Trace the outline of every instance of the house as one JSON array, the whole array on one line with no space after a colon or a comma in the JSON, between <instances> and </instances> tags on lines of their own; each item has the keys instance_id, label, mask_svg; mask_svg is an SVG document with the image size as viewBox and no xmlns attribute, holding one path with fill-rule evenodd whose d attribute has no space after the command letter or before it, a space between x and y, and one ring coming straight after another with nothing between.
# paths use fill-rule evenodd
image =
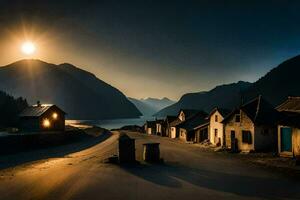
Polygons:
<instances>
[{"instance_id":1,"label":"house","mask_svg":"<svg viewBox=\"0 0 300 200\"><path fill-rule=\"evenodd\" d=\"M194 128L195 132L195 141L196 143L200 143L204 141L209 139L210 129L210 121L208 117L204 118L202 122L198 126Z\"/></svg>"},{"instance_id":2,"label":"house","mask_svg":"<svg viewBox=\"0 0 300 200\"><path fill-rule=\"evenodd\" d=\"M224 126L222 122L223 120L231 111L226 109L219 108L217 107L211 111L208 117L209 121L209 128L208 133L210 142L214 145L219 146L224 146L225 144L225 137ZM204 127L199 127L200 130L205 130Z\"/></svg>"},{"instance_id":3,"label":"house","mask_svg":"<svg viewBox=\"0 0 300 200\"><path fill-rule=\"evenodd\" d=\"M166 133L165 128L164 120L156 120L156 135L165 136L165 131Z\"/></svg>"},{"instance_id":4,"label":"house","mask_svg":"<svg viewBox=\"0 0 300 200\"><path fill-rule=\"evenodd\" d=\"M256 151L262 151L275 150L277 147L277 130L276 123L279 118L279 112L272 107L274 106L271 105L260 96L243 105L239 108L232 111L229 115L225 117L223 121L225 133L226 147L233 150L237 150L245 152Z\"/></svg>"},{"instance_id":5,"label":"house","mask_svg":"<svg viewBox=\"0 0 300 200\"><path fill-rule=\"evenodd\" d=\"M153 135L157 134L156 133L156 121L146 121L145 125L144 126L146 134Z\"/></svg>"},{"instance_id":6,"label":"house","mask_svg":"<svg viewBox=\"0 0 300 200\"><path fill-rule=\"evenodd\" d=\"M165 134L166 137L170 137L171 133L171 126L170 128L171 123L177 119L178 119L177 116L166 116L164 123L165 125L165 131L166 129Z\"/></svg>"},{"instance_id":7,"label":"house","mask_svg":"<svg viewBox=\"0 0 300 200\"><path fill-rule=\"evenodd\" d=\"M19 116L20 124L20 129L23 131L37 132L44 131L64 131L65 129L65 117L66 113L61 109L58 106L49 104L40 104L40 102L37 103L37 104L26 108L21 112Z\"/></svg>"},{"instance_id":8,"label":"house","mask_svg":"<svg viewBox=\"0 0 300 200\"><path fill-rule=\"evenodd\" d=\"M198 110L188 109L181 109L178 114L177 117L177 119L170 123L170 128L169 126L170 132L169 130L170 134L169 137L174 138L178 138L179 136L179 128L177 128L177 126L198 112L199 112Z\"/></svg>"},{"instance_id":9,"label":"house","mask_svg":"<svg viewBox=\"0 0 300 200\"><path fill-rule=\"evenodd\" d=\"M277 110L283 114L283 115L282 119L278 122L278 151L280 156L299 157L300 155L300 97L288 97L288 99L276 108Z\"/></svg>"},{"instance_id":10,"label":"house","mask_svg":"<svg viewBox=\"0 0 300 200\"><path fill-rule=\"evenodd\" d=\"M179 128L179 139L189 142L197 142L196 132L195 129L199 126L203 124L207 124L207 113L206 113L203 111L198 111L197 113L192 116L188 118L183 122L176 126Z\"/></svg>"}]
</instances>

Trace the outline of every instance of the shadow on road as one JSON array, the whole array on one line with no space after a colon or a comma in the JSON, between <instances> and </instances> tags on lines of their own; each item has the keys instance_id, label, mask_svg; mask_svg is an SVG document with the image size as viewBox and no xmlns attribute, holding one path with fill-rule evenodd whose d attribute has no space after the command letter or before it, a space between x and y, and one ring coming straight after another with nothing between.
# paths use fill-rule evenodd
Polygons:
<instances>
[{"instance_id":1,"label":"shadow on road","mask_svg":"<svg viewBox=\"0 0 300 200\"><path fill-rule=\"evenodd\" d=\"M97 137L89 136L82 138L79 141L75 141L69 144L39 149L23 152L7 155L1 155L0 158L0 170L6 169L12 167L26 163L27 163L44 159L50 158L54 158L63 157L69 154L84 150L85 149L89 148L109 138L112 134L113 133L108 132L104 134Z\"/></svg>"},{"instance_id":2,"label":"shadow on road","mask_svg":"<svg viewBox=\"0 0 300 200\"><path fill-rule=\"evenodd\" d=\"M296 192L300 187L298 182L292 185L287 181L278 180L274 178L267 177L249 176L240 175L237 173L233 174L225 173L203 169L197 169L178 165L170 163L158 165L143 164L133 165L122 165L121 168L126 171L132 174L155 184L167 187L178 188L182 187L182 181L201 187L214 190L250 197L257 197L271 199L281 199L286 197L291 198L299 198L300 196ZM288 188L287 185L291 185Z\"/></svg>"}]
</instances>

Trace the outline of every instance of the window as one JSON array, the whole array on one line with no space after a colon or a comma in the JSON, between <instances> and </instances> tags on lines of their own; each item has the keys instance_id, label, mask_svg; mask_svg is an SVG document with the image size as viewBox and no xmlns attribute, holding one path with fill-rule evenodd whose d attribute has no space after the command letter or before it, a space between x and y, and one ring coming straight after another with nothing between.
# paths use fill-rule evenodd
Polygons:
<instances>
[{"instance_id":1,"label":"window","mask_svg":"<svg viewBox=\"0 0 300 200\"><path fill-rule=\"evenodd\" d=\"M244 131L243 129L242 134L242 142L245 143L252 144L252 138L251 131Z\"/></svg>"},{"instance_id":2,"label":"window","mask_svg":"<svg viewBox=\"0 0 300 200\"><path fill-rule=\"evenodd\" d=\"M218 129L214 129L214 133L217 138L218 133Z\"/></svg>"},{"instance_id":3,"label":"window","mask_svg":"<svg viewBox=\"0 0 300 200\"><path fill-rule=\"evenodd\" d=\"M218 115L215 115L215 122L218 122Z\"/></svg>"},{"instance_id":4,"label":"window","mask_svg":"<svg viewBox=\"0 0 300 200\"><path fill-rule=\"evenodd\" d=\"M240 122L240 114L236 114L235 117L235 122Z\"/></svg>"}]
</instances>

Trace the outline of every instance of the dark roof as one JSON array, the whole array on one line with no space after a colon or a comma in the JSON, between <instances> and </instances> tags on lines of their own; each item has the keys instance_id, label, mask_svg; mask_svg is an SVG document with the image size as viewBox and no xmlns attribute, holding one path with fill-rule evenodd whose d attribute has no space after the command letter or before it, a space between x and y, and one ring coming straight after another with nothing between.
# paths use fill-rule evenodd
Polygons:
<instances>
[{"instance_id":1,"label":"dark roof","mask_svg":"<svg viewBox=\"0 0 300 200\"><path fill-rule=\"evenodd\" d=\"M283 111L290 112L295 112L300 113L300 97L288 97L288 99L284 102L278 106L277 107L276 109L281 112Z\"/></svg>"},{"instance_id":2,"label":"dark roof","mask_svg":"<svg viewBox=\"0 0 300 200\"><path fill-rule=\"evenodd\" d=\"M173 127L178 125L184 122L182 121L178 118L177 118L169 124L171 125L169 126Z\"/></svg>"},{"instance_id":3,"label":"dark roof","mask_svg":"<svg viewBox=\"0 0 300 200\"><path fill-rule=\"evenodd\" d=\"M177 119L179 118L176 116L166 116L165 121L169 123L170 123L176 120Z\"/></svg>"},{"instance_id":4,"label":"dark roof","mask_svg":"<svg viewBox=\"0 0 300 200\"><path fill-rule=\"evenodd\" d=\"M207 115L208 116L206 112L202 111L198 111L198 113L197 113L185 121L178 125L179 128L182 128L187 130L188 131L193 130L197 127L201 125L206 124L209 120L207 119Z\"/></svg>"},{"instance_id":5,"label":"dark roof","mask_svg":"<svg viewBox=\"0 0 300 200\"><path fill-rule=\"evenodd\" d=\"M160 119L158 120L156 120L156 124L163 124L164 122L164 120Z\"/></svg>"},{"instance_id":6,"label":"dark roof","mask_svg":"<svg viewBox=\"0 0 300 200\"><path fill-rule=\"evenodd\" d=\"M210 116L217 111L221 114L224 118L231 113L231 110L226 109L222 108L219 108L217 107L213 109L210 113L208 117L212 117Z\"/></svg>"},{"instance_id":7,"label":"dark roof","mask_svg":"<svg viewBox=\"0 0 300 200\"><path fill-rule=\"evenodd\" d=\"M50 104L42 104L40 105L34 105L26 108L18 115L21 117L40 117L42 115L48 110L53 107L57 107L59 109L57 106ZM65 112L60 109L64 114Z\"/></svg>"},{"instance_id":8,"label":"dark roof","mask_svg":"<svg viewBox=\"0 0 300 200\"><path fill-rule=\"evenodd\" d=\"M251 119L253 123L260 124L274 124L279 120L280 116L279 112L269 103L265 100L263 99L261 95L258 96L258 97L254 99L243 105L238 109L233 110L223 121L224 124L229 119L235 114L239 113L239 110L241 110Z\"/></svg>"},{"instance_id":9,"label":"dark roof","mask_svg":"<svg viewBox=\"0 0 300 200\"><path fill-rule=\"evenodd\" d=\"M181 111L185 114L185 118L187 119L191 117L199 112L199 110L191 109L181 109L178 114L179 117L179 115L181 112Z\"/></svg>"},{"instance_id":10,"label":"dark roof","mask_svg":"<svg viewBox=\"0 0 300 200\"><path fill-rule=\"evenodd\" d=\"M284 115L283 119L282 119L277 123L280 125L290 126L300 128L300 113L296 113L294 112L293 114L289 113L289 114Z\"/></svg>"},{"instance_id":11,"label":"dark roof","mask_svg":"<svg viewBox=\"0 0 300 200\"><path fill-rule=\"evenodd\" d=\"M156 121L146 121L146 125L149 127L156 127Z\"/></svg>"}]
</instances>

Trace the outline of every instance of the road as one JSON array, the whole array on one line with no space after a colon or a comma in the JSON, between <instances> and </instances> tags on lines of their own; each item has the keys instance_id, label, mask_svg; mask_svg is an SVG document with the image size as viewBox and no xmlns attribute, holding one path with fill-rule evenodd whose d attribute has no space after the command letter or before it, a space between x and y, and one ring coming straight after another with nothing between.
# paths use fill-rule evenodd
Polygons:
<instances>
[{"instance_id":1,"label":"road","mask_svg":"<svg viewBox=\"0 0 300 200\"><path fill-rule=\"evenodd\" d=\"M105 163L104 160L111 155L116 154L118 134L114 133L111 137L96 145L78 152L22 164L0 170L0 199L14 200L40 199L78 199L82 200L93 199L132 199L136 200L171 199L293 199L300 199L300 181L269 171L260 167L248 164L243 161L223 154L206 151L194 145L186 144L167 138L130 133L129 135L136 139L136 151L137 159L141 162L142 154L142 144L146 142L160 142L161 155L166 163L155 165L147 164L142 162L138 165L132 166L122 166Z\"/></svg>"}]
</instances>

